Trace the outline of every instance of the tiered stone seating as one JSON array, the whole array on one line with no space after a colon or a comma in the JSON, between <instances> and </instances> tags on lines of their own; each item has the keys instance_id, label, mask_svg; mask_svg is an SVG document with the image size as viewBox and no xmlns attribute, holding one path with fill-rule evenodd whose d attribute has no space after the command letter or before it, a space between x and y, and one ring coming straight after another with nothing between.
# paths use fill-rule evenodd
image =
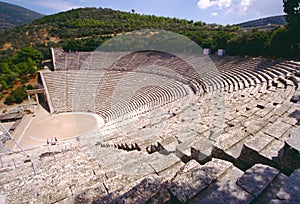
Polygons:
<instances>
[{"instance_id":1,"label":"tiered stone seating","mask_svg":"<svg viewBox=\"0 0 300 204\"><path fill-rule=\"evenodd\" d=\"M33 177L33 168L27 158L17 154L1 156L4 165L0 169L0 195L5 195L8 202L65 203L243 203L277 203L281 201L297 203L300 199L291 186L298 188L297 178L300 166L299 127L300 116L298 102L299 64L295 62L266 60L261 58L223 57L212 57L215 67L205 62L206 56L186 56L178 57L167 54L150 52L124 53L97 53L84 54L76 53L62 53L57 58L72 60L71 66L57 63L56 71L42 74L54 108L57 112L76 111L92 111L103 117L106 122L105 127L76 139L76 145L70 146L70 141L60 145L27 150L34 162L37 175ZM204 66L196 71L191 66ZM186 63L181 60L188 59Z\"/></svg>"},{"instance_id":2,"label":"tiered stone seating","mask_svg":"<svg viewBox=\"0 0 300 204\"><path fill-rule=\"evenodd\" d=\"M55 75L51 72L48 73L42 74L43 78L44 79L46 84L43 85L47 87L47 94L49 94L50 95L51 105L53 109L52 111L55 112L66 112L68 108L64 105L67 100L67 84L66 73L64 72L55 72Z\"/></svg>"},{"instance_id":3,"label":"tiered stone seating","mask_svg":"<svg viewBox=\"0 0 300 204\"><path fill-rule=\"evenodd\" d=\"M279 118L288 112L292 105L289 101L293 93L293 86L289 85L286 89L278 88L273 91L264 92L262 93L256 92L250 101L240 102L247 105L243 106L236 105L231 99L230 103L228 116L226 116L228 127L225 128L225 132L220 136L219 141L215 146L214 154L217 157L225 158L242 166L247 164L252 166L254 160L262 162L262 159L254 158L254 152L260 152L262 153L261 157L265 158L264 164L265 163L280 169L280 154L278 158L278 154L284 146L284 142L286 139L286 135L295 123L290 124ZM247 155L249 146L250 146L256 150L252 151L253 155ZM234 117L229 117L232 107L234 107L233 111ZM243 94L243 101L248 95ZM263 149L257 149L255 148L261 147Z\"/></svg>"}]
</instances>

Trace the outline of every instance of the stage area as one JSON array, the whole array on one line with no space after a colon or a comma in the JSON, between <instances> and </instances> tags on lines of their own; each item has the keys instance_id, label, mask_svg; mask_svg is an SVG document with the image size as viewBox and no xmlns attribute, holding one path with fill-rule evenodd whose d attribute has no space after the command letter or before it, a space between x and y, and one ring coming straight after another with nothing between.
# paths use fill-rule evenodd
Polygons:
<instances>
[{"instance_id":1,"label":"stage area","mask_svg":"<svg viewBox=\"0 0 300 204\"><path fill-rule=\"evenodd\" d=\"M16 141L25 149L38 146L47 144L47 138L49 142L55 138L59 141L58 142L80 136L88 133L96 129L100 128L104 125L104 121L99 115L92 113L70 113L50 114L39 105L36 110L36 114L35 116L31 114L25 116L22 121L14 132L13 135ZM17 147L15 145L9 144L10 148L17 151Z\"/></svg>"}]
</instances>

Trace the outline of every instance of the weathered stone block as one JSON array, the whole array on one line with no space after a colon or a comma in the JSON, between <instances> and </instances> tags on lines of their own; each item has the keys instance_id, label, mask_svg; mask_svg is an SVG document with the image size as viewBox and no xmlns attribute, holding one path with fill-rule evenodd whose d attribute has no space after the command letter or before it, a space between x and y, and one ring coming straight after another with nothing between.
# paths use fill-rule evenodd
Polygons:
<instances>
[{"instance_id":1,"label":"weathered stone block","mask_svg":"<svg viewBox=\"0 0 300 204\"><path fill-rule=\"evenodd\" d=\"M187 171L184 169L180 172L177 175L170 183L168 187L170 191L180 202L184 203L188 201L214 181L225 171L232 165L231 163L217 159L213 159L213 160L202 166L196 167L194 165L190 166L186 166L193 169Z\"/></svg>"},{"instance_id":2,"label":"weathered stone block","mask_svg":"<svg viewBox=\"0 0 300 204\"><path fill-rule=\"evenodd\" d=\"M297 169L288 179L288 180L285 186L282 188L280 190L276 195L276 199L277 198L280 200L286 201L290 203L300 203L300 169Z\"/></svg>"},{"instance_id":3,"label":"weathered stone block","mask_svg":"<svg viewBox=\"0 0 300 204\"><path fill-rule=\"evenodd\" d=\"M250 193L255 196L258 196L272 181L279 173L277 169L267 166L260 164L256 164L255 166L247 170L244 175L240 178L238 179L237 184L246 191Z\"/></svg>"}]
</instances>

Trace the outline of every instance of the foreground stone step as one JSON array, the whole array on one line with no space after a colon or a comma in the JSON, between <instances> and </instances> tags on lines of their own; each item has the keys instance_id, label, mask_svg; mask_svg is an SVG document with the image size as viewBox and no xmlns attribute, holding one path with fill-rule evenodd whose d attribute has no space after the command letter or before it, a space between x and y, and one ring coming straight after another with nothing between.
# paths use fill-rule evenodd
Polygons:
<instances>
[{"instance_id":1,"label":"foreground stone step","mask_svg":"<svg viewBox=\"0 0 300 204\"><path fill-rule=\"evenodd\" d=\"M278 192L281 187L285 185L288 179L289 178L285 175L281 173L280 172L266 188L264 189L260 195L258 195L252 203L262 203L260 204L268 203L273 199L275 194Z\"/></svg>"},{"instance_id":2,"label":"foreground stone step","mask_svg":"<svg viewBox=\"0 0 300 204\"><path fill-rule=\"evenodd\" d=\"M98 179L102 177L97 170L96 172L97 165L88 158L81 155L80 158L74 157L74 154L78 155L82 154L76 151L71 152L73 153L71 158L64 157L64 159L58 158L57 162L44 158L37 167L38 174L35 176L25 176L21 177L18 175L23 175L22 173L15 171L10 175L12 178L19 176L20 180L8 183L5 187L5 193L8 203L51 203L62 202L76 195L101 181Z\"/></svg>"},{"instance_id":3,"label":"foreground stone step","mask_svg":"<svg viewBox=\"0 0 300 204\"><path fill-rule=\"evenodd\" d=\"M252 195L256 197L260 195L275 178L279 173L280 172L276 169L265 165L260 164L256 164L256 165L249 169L244 173L242 177L237 180L237 185L238 185L246 191Z\"/></svg>"},{"instance_id":4,"label":"foreground stone step","mask_svg":"<svg viewBox=\"0 0 300 204\"><path fill-rule=\"evenodd\" d=\"M274 121L269 123L262 129L258 133L252 134L240 143L241 143L242 148L238 149L241 151L239 157L233 158L240 161L248 166L251 166L257 163L262 163L279 169L285 173L290 174L294 169L299 168L299 163L296 158L299 157L297 145L297 139L293 138L288 141L293 141L295 148L291 148L286 142L289 137L289 132L294 128L291 124L283 121L280 117L274 117ZM230 150L225 152L230 155ZM289 153L284 153L289 151L290 150L292 151ZM294 156L294 159L290 158ZM292 159L295 162L291 162ZM234 150L235 148L231 148Z\"/></svg>"},{"instance_id":5,"label":"foreground stone step","mask_svg":"<svg viewBox=\"0 0 300 204\"><path fill-rule=\"evenodd\" d=\"M140 204L146 203L153 203L153 201L151 202L150 201L155 199L154 197L158 194L165 192L164 196L159 196L159 198L156 198L158 202L156 203L162 203L166 202L170 200L170 196L166 190L163 187L161 179L148 177L144 179L139 183L132 188L127 192L121 195L118 195L118 192L111 193L105 196L99 198L94 201L93 204L114 203L142 203Z\"/></svg>"},{"instance_id":6,"label":"foreground stone step","mask_svg":"<svg viewBox=\"0 0 300 204\"><path fill-rule=\"evenodd\" d=\"M299 192L300 186L300 169L297 169L288 179L286 183L287 184L283 186L276 195L276 197L269 203L271 204L290 203L294 204L299 203L300 203L300 196Z\"/></svg>"},{"instance_id":7,"label":"foreground stone step","mask_svg":"<svg viewBox=\"0 0 300 204\"><path fill-rule=\"evenodd\" d=\"M253 136L249 141L244 144L241 154L242 160L247 162L250 165L252 165L256 163L267 163L268 159L264 157L259 153L274 140L274 138L262 132L259 132L259 133Z\"/></svg>"},{"instance_id":8,"label":"foreground stone step","mask_svg":"<svg viewBox=\"0 0 300 204\"><path fill-rule=\"evenodd\" d=\"M211 185L205 190L200 193L188 203L256 203L268 203L278 191L285 183L287 179L287 177L274 168L264 165L258 164L244 172L233 166L232 166L223 174L219 177L217 181Z\"/></svg>"},{"instance_id":9,"label":"foreground stone step","mask_svg":"<svg viewBox=\"0 0 300 204\"><path fill-rule=\"evenodd\" d=\"M291 170L297 169L300 168L300 128L298 127L299 128L294 128L290 130L287 140L285 141L285 145L283 151L282 157L281 160L281 164L283 167L284 168Z\"/></svg>"},{"instance_id":10,"label":"foreground stone step","mask_svg":"<svg viewBox=\"0 0 300 204\"><path fill-rule=\"evenodd\" d=\"M236 183L237 179L241 177L242 176L244 172L240 170L236 167L232 165L231 167L227 169L227 171L218 178L216 182L212 184L206 189L201 192L197 195L190 201L188 203L194 204L203 203L247 203L251 202L254 198L251 194L247 192L239 186Z\"/></svg>"},{"instance_id":11,"label":"foreground stone step","mask_svg":"<svg viewBox=\"0 0 300 204\"><path fill-rule=\"evenodd\" d=\"M247 169L245 168L249 167L244 161L240 159L240 157L243 147L244 143L248 141L251 138L249 133L243 128L238 129L234 130L234 126L230 132L226 132L221 135L218 142L214 145L212 153L212 157L221 159L232 162L233 163L238 166L242 169Z\"/></svg>"},{"instance_id":12,"label":"foreground stone step","mask_svg":"<svg viewBox=\"0 0 300 204\"><path fill-rule=\"evenodd\" d=\"M288 175L296 169L300 167L299 160L300 156L299 155L299 150L297 150L292 147L285 142L284 142L288 137L288 132L278 139L270 136L263 132L260 132L252 138L249 142L245 143L240 157L238 158L249 165L253 165L259 163L265 164L276 168Z\"/></svg>"},{"instance_id":13,"label":"foreground stone step","mask_svg":"<svg viewBox=\"0 0 300 204\"><path fill-rule=\"evenodd\" d=\"M168 154L164 154L157 152L156 152L149 158L148 159L148 165L154 170L156 174L160 174L160 172L167 170L167 169L172 167L174 165L178 163L182 163L182 162L175 154L171 153L172 154L166 153Z\"/></svg>"},{"instance_id":14,"label":"foreground stone step","mask_svg":"<svg viewBox=\"0 0 300 204\"><path fill-rule=\"evenodd\" d=\"M195 160L199 162L200 164L204 164L209 161L212 157L212 152L213 146L215 142L209 139L207 135L206 137L202 137L201 139L197 138L197 141L191 146L190 151L190 158ZM180 151L180 148L177 149Z\"/></svg>"},{"instance_id":15,"label":"foreground stone step","mask_svg":"<svg viewBox=\"0 0 300 204\"><path fill-rule=\"evenodd\" d=\"M168 185L168 188L173 196L177 198L181 203L184 203L191 199L213 182L229 168L233 165L228 162L217 159L213 159L213 160L209 162L202 166L194 161L189 162L182 170L178 172L174 179L171 180Z\"/></svg>"},{"instance_id":16,"label":"foreground stone step","mask_svg":"<svg viewBox=\"0 0 300 204\"><path fill-rule=\"evenodd\" d=\"M166 171L171 168L175 165L180 164L184 164L181 159L176 156L175 152L161 151L150 154L142 151L133 151L129 152L121 150L112 147L90 146L89 152L92 156L94 158L98 161L100 166L104 169L108 171L114 171L118 173L124 174L135 175L146 176L151 174L158 175L162 172ZM112 189L115 190L115 188Z\"/></svg>"}]
</instances>

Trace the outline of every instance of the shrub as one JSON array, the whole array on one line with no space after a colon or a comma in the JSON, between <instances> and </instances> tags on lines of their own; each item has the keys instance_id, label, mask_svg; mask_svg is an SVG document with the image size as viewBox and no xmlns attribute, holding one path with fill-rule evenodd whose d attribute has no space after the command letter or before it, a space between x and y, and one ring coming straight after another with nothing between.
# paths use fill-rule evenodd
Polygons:
<instances>
[{"instance_id":1,"label":"shrub","mask_svg":"<svg viewBox=\"0 0 300 204\"><path fill-rule=\"evenodd\" d=\"M26 86L23 86L19 87L11 92L11 93L6 99L4 103L7 105L12 105L14 103L21 103L26 99L27 95L26 90L33 89L34 89L34 87L30 85Z\"/></svg>"},{"instance_id":2,"label":"shrub","mask_svg":"<svg viewBox=\"0 0 300 204\"><path fill-rule=\"evenodd\" d=\"M9 95L6 99L4 103L4 104L8 105L12 105L13 104L15 100L13 96L11 95Z\"/></svg>"}]
</instances>

